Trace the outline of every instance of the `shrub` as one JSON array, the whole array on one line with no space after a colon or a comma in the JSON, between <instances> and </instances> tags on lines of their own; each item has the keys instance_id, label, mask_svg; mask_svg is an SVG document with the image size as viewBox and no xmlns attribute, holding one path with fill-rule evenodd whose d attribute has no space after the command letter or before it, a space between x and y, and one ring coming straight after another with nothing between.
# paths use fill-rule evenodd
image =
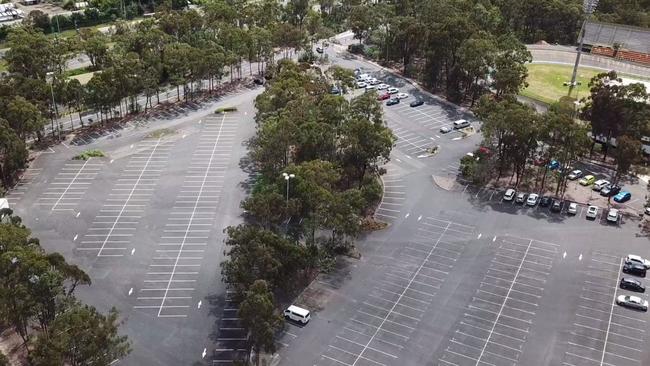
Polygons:
<instances>
[{"instance_id":1,"label":"shrub","mask_svg":"<svg viewBox=\"0 0 650 366\"><path fill-rule=\"evenodd\" d=\"M373 178L368 180L361 188L361 194L363 198L364 202L364 210L367 210L378 204L381 199L383 190L378 178Z\"/></svg>"},{"instance_id":2,"label":"shrub","mask_svg":"<svg viewBox=\"0 0 650 366\"><path fill-rule=\"evenodd\" d=\"M355 54L358 54L362 55L364 54L365 46L362 44L353 44L348 46L348 52Z\"/></svg>"},{"instance_id":3,"label":"shrub","mask_svg":"<svg viewBox=\"0 0 650 366\"><path fill-rule=\"evenodd\" d=\"M93 157L103 157L106 155L100 150L87 150L74 157L73 156L73 160L87 160Z\"/></svg>"},{"instance_id":4,"label":"shrub","mask_svg":"<svg viewBox=\"0 0 650 366\"><path fill-rule=\"evenodd\" d=\"M222 107L215 110L215 114L219 114L227 112L236 112L237 110L237 108L235 107Z\"/></svg>"}]
</instances>

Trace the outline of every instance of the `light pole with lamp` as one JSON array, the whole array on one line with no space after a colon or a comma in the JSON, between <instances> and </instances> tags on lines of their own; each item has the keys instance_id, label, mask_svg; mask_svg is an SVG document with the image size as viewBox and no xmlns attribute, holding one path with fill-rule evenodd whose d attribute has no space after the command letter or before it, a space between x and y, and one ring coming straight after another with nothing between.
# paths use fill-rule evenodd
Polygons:
<instances>
[{"instance_id":1,"label":"light pole with lamp","mask_svg":"<svg viewBox=\"0 0 650 366\"><path fill-rule=\"evenodd\" d=\"M580 61L584 42L584 38L586 31L586 24L595 10L598 4L599 0L583 0L583 9L585 13L585 19L584 19L580 30L579 37L580 40L572 75L571 81L569 87L569 91L568 95L571 96L572 91L576 84L577 71Z\"/></svg>"},{"instance_id":2,"label":"light pole with lamp","mask_svg":"<svg viewBox=\"0 0 650 366\"><path fill-rule=\"evenodd\" d=\"M282 173L282 175L287 183L286 186L286 202L287 208L288 210L289 196L289 189L290 179L295 178L295 174L289 174L285 172L286 173Z\"/></svg>"},{"instance_id":3,"label":"light pole with lamp","mask_svg":"<svg viewBox=\"0 0 650 366\"><path fill-rule=\"evenodd\" d=\"M54 79L54 73L52 72L47 72L46 75L46 79L49 79L49 82L51 94L52 107L52 111L54 114L51 118L52 137L54 138L55 131L54 128L54 118L56 118L57 120L57 125L58 125L58 112L55 101L53 89ZM59 140L60 138L60 126L58 126L58 134Z\"/></svg>"}]
</instances>

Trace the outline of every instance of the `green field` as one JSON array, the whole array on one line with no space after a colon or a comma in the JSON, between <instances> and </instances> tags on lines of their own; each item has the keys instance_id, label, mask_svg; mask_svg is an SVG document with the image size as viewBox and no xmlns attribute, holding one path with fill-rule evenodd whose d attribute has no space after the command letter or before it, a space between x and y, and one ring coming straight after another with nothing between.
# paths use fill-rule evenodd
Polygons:
<instances>
[{"instance_id":1,"label":"green field","mask_svg":"<svg viewBox=\"0 0 650 366\"><path fill-rule=\"evenodd\" d=\"M562 84L571 80L572 71L573 67L568 65L542 64L528 64L529 75L527 80L529 84L528 88L522 91L521 95L547 103L552 103L558 100L559 98L568 94L569 87ZM574 89L572 97L577 95L577 99L584 97L589 93L588 84L590 79L602 71L590 68L580 67L578 70L577 81L582 84Z\"/></svg>"},{"instance_id":2,"label":"green field","mask_svg":"<svg viewBox=\"0 0 650 366\"><path fill-rule=\"evenodd\" d=\"M564 82L569 82L571 78L573 67L569 65L545 64L528 64L528 80L529 86L522 91L521 95L547 103L552 103L567 95L569 90L568 86L563 86ZM572 94L579 99L585 97L589 94L589 89L588 84L591 78L596 75L605 71L581 66L578 70L577 80L582 84L575 88ZM624 77L632 79L641 79L636 76L631 76L624 74L619 74L620 77Z\"/></svg>"}]
</instances>

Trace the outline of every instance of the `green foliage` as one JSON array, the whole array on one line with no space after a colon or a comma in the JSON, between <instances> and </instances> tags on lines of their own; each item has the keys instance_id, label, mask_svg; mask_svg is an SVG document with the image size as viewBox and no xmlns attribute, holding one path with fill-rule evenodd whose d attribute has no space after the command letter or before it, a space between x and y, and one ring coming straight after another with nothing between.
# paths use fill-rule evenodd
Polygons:
<instances>
[{"instance_id":1,"label":"green foliage","mask_svg":"<svg viewBox=\"0 0 650 366\"><path fill-rule=\"evenodd\" d=\"M260 352L274 353L276 350L274 336L277 331L281 329L284 323L282 317L274 313L274 307L273 296L267 284L264 280L256 280L247 290L243 299L239 306L238 314L244 327L249 331L249 339L257 357L257 363L259 363Z\"/></svg>"},{"instance_id":2,"label":"green foliage","mask_svg":"<svg viewBox=\"0 0 650 366\"><path fill-rule=\"evenodd\" d=\"M222 108L217 108L214 113L216 114L220 114L228 112L235 112L237 111L237 107L220 107Z\"/></svg>"},{"instance_id":3,"label":"green foliage","mask_svg":"<svg viewBox=\"0 0 650 366\"><path fill-rule=\"evenodd\" d=\"M103 157L106 155L100 150L92 149L94 150L86 150L80 154L77 155L72 158L74 160L87 160L93 157Z\"/></svg>"}]
</instances>

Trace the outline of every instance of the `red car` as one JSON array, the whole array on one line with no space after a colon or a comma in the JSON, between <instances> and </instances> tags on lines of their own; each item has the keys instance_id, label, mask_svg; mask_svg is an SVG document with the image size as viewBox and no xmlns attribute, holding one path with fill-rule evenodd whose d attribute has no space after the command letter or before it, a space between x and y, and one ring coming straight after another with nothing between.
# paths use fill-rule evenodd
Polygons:
<instances>
[{"instance_id":1,"label":"red car","mask_svg":"<svg viewBox=\"0 0 650 366\"><path fill-rule=\"evenodd\" d=\"M384 100L389 99L391 97L389 93L386 93L378 95L377 100L381 101Z\"/></svg>"}]
</instances>

